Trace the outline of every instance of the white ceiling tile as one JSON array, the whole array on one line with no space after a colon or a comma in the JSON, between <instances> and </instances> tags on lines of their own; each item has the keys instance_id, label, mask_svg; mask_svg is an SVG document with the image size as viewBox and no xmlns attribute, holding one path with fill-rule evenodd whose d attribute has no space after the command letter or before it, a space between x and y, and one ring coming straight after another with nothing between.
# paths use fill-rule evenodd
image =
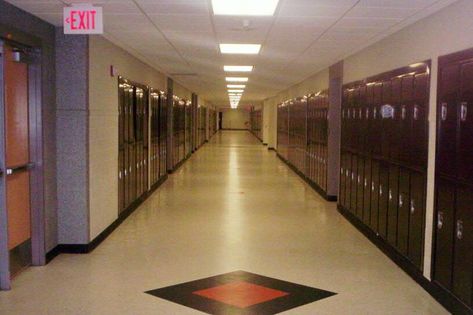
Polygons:
<instances>
[{"instance_id":1,"label":"white ceiling tile","mask_svg":"<svg viewBox=\"0 0 473 315\"><path fill-rule=\"evenodd\" d=\"M342 16L350 7L340 6L328 6L306 5L295 5L290 2L288 2L282 6L279 11L279 16L286 17L332 17L337 18Z\"/></svg>"},{"instance_id":2,"label":"white ceiling tile","mask_svg":"<svg viewBox=\"0 0 473 315\"><path fill-rule=\"evenodd\" d=\"M183 17L182 15L149 15L152 21L158 26L160 30L165 31L183 31L196 32L194 31L203 32L212 32L212 25L209 17L205 16L197 15L192 15Z\"/></svg>"},{"instance_id":3,"label":"white ceiling tile","mask_svg":"<svg viewBox=\"0 0 473 315\"><path fill-rule=\"evenodd\" d=\"M406 8L400 7L396 8L390 7L365 7L357 6L350 11L345 17L364 18L398 18L402 19L410 16L416 13L418 11L414 8Z\"/></svg>"},{"instance_id":4,"label":"white ceiling tile","mask_svg":"<svg viewBox=\"0 0 473 315\"><path fill-rule=\"evenodd\" d=\"M352 28L388 28L402 21L402 19L394 18L358 18L346 17L337 22L337 26L341 27Z\"/></svg>"},{"instance_id":5,"label":"white ceiling tile","mask_svg":"<svg viewBox=\"0 0 473 315\"><path fill-rule=\"evenodd\" d=\"M209 9L207 3L199 1L185 1L187 2L179 1L162 2L152 1L140 1L138 2L144 11L148 14L159 14L163 15L167 14L176 15L210 15Z\"/></svg>"},{"instance_id":6,"label":"white ceiling tile","mask_svg":"<svg viewBox=\"0 0 473 315\"><path fill-rule=\"evenodd\" d=\"M363 7L381 7L402 8L424 8L438 2L438 0L361 0L358 6Z\"/></svg>"}]
</instances>

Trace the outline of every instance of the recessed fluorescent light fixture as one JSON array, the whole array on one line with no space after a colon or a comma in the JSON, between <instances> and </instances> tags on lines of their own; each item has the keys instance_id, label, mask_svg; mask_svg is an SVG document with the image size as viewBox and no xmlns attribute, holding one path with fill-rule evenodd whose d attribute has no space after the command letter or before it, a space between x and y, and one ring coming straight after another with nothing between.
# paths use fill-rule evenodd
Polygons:
<instances>
[{"instance_id":1,"label":"recessed fluorescent light fixture","mask_svg":"<svg viewBox=\"0 0 473 315\"><path fill-rule=\"evenodd\" d=\"M242 94L243 93L229 93L229 96L240 96L241 98Z\"/></svg>"},{"instance_id":2,"label":"recessed fluorescent light fixture","mask_svg":"<svg viewBox=\"0 0 473 315\"><path fill-rule=\"evenodd\" d=\"M251 72L253 70L253 66L224 66L224 71L229 72Z\"/></svg>"},{"instance_id":3,"label":"recessed fluorescent light fixture","mask_svg":"<svg viewBox=\"0 0 473 315\"><path fill-rule=\"evenodd\" d=\"M259 54L261 48L261 44L220 44L220 49L222 54Z\"/></svg>"},{"instance_id":4,"label":"recessed fluorescent light fixture","mask_svg":"<svg viewBox=\"0 0 473 315\"><path fill-rule=\"evenodd\" d=\"M212 0L212 4L214 15L237 15L260 16L270 16L274 15L276 9L278 4L279 0Z\"/></svg>"},{"instance_id":5,"label":"recessed fluorescent light fixture","mask_svg":"<svg viewBox=\"0 0 473 315\"><path fill-rule=\"evenodd\" d=\"M227 91L230 93L240 93L244 92L244 90L238 89L232 89Z\"/></svg>"},{"instance_id":6,"label":"recessed fluorescent light fixture","mask_svg":"<svg viewBox=\"0 0 473 315\"><path fill-rule=\"evenodd\" d=\"M226 88L244 88L247 86L245 85L240 85L230 84L226 86L228 87Z\"/></svg>"},{"instance_id":7,"label":"recessed fluorescent light fixture","mask_svg":"<svg viewBox=\"0 0 473 315\"><path fill-rule=\"evenodd\" d=\"M226 77L226 81L229 82L248 82L248 77Z\"/></svg>"}]
</instances>

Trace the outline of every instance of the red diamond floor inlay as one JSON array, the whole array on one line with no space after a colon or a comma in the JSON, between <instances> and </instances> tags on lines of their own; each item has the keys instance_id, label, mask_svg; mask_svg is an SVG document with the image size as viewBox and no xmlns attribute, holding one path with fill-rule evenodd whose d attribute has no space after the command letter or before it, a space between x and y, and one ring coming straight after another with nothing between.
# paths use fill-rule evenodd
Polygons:
<instances>
[{"instance_id":1,"label":"red diamond floor inlay","mask_svg":"<svg viewBox=\"0 0 473 315\"><path fill-rule=\"evenodd\" d=\"M193 294L201 296L227 304L242 308L246 308L254 305L259 304L289 295L289 293L257 285L243 281L235 282L207 289L195 291Z\"/></svg>"}]
</instances>

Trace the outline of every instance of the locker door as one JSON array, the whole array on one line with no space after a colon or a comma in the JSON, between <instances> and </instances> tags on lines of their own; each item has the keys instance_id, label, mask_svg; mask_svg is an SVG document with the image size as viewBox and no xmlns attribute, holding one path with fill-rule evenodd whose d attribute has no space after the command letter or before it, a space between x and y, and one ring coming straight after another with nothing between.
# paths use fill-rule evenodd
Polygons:
<instances>
[{"instance_id":1,"label":"locker door","mask_svg":"<svg viewBox=\"0 0 473 315\"><path fill-rule=\"evenodd\" d=\"M370 220L371 198L371 159L369 158L365 158L364 173L364 184L363 217L363 221L368 227L370 224Z\"/></svg>"},{"instance_id":2,"label":"locker door","mask_svg":"<svg viewBox=\"0 0 473 315\"><path fill-rule=\"evenodd\" d=\"M346 209L350 211L351 203L351 182L352 164L351 159L352 161L352 154L347 152L346 157L346 164L345 175L346 179L345 186L345 199Z\"/></svg>"},{"instance_id":3,"label":"locker door","mask_svg":"<svg viewBox=\"0 0 473 315\"><path fill-rule=\"evenodd\" d=\"M361 221L363 217L363 212L364 184L364 161L365 159L359 155L358 159L357 178L357 199L356 206L357 204L356 212L357 216Z\"/></svg>"},{"instance_id":4,"label":"locker door","mask_svg":"<svg viewBox=\"0 0 473 315\"><path fill-rule=\"evenodd\" d=\"M459 66L455 65L453 66L447 66L441 69L439 75L439 91L438 122L437 159L436 170L439 174L450 176L456 176L456 153L457 143L456 139L457 115L457 92L459 84L459 72L460 74Z\"/></svg>"},{"instance_id":5,"label":"locker door","mask_svg":"<svg viewBox=\"0 0 473 315\"><path fill-rule=\"evenodd\" d=\"M458 178L473 183L473 156L472 152L473 144L473 71L473 62L468 62L470 63L463 64L461 68L461 86L459 110L460 111L459 128L459 136L458 138L459 142L457 158L458 158Z\"/></svg>"},{"instance_id":6,"label":"locker door","mask_svg":"<svg viewBox=\"0 0 473 315\"><path fill-rule=\"evenodd\" d=\"M389 175L388 208L388 226L387 237L388 241L391 245L396 246L397 244L397 235L398 215L399 193L399 167L390 164L389 171Z\"/></svg>"},{"instance_id":7,"label":"locker door","mask_svg":"<svg viewBox=\"0 0 473 315\"><path fill-rule=\"evenodd\" d=\"M346 206L345 197L346 199L345 190L345 184L346 180L345 171L346 167L345 163L346 159L346 153L342 151L341 153L340 164L340 182L339 187L340 185L339 192L339 203L342 207L346 207Z\"/></svg>"},{"instance_id":8,"label":"locker door","mask_svg":"<svg viewBox=\"0 0 473 315\"><path fill-rule=\"evenodd\" d=\"M357 174L358 174L357 170L358 162L358 158L356 154L352 154L351 167L351 181L350 186L351 190L350 195L351 196L350 201L350 211L354 214L356 214L357 208L357 203L356 205L357 199Z\"/></svg>"},{"instance_id":9,"label":"locker door","mask_svg":"<svg viewBox=\"0 0 473 315\"><path fill-rule=\"evenodd\" d=\"M401 90L401 78L396 78L392 80L391 89L391 104L394 108L394 117L390 120L389 137L390 142L389 149L389 160L395 162L399 161L400 139L400 121L401 123L400 114Z\"/></svg>"},{"instance_id":10,"label":"locker door","mask_svg":"<svg viewBox=\"0 0 473 315\"><path fill-rule=\"evenodd\" d=\"M459 188L457 195L455 231L454 263L453 274L453 293L468 305L472 305L473 265L473 190L470 188Z\"/></svg>"},{"instance_id":11,"label":"locker door","mask_svg":"<svg viewBox=\"0 0 473 315\"><path fill-rule=\"evenodd\" d=\"M382 87L383 87L381 83L376 83L373 87L373 106L371 110L373 115L372 116L372 126L371 131L373 135L372 148L373 156L378 157L382 155L381 145L383 137L382 123L381 118L380 108L382 100L381 95L382 97Z\"/></svg>"},{"instance_id":12,"label":"locker door","mask_svg":"<svg viewBox=\"0 0 473 315\"><path fill-rule=\"evenodd\" d=\"M410 117L411 119L412 131L410 139L411 155L410 153L411 161L411 165L425 169L427 168L427 150L428 142L427 144L428 135L427 124L429 81L429 74L423 73L415 76L414 87L414 102L410 110L411 112Z\"/></svg>"},{"instance_id":13,"label":"locker door","mask_svg":"<svg viewBox=\"0 0 473 315\"><path fill-rule=\"evenodd\" d=\"M412 115L412 111L411 111L413 95L414 83L414 77L410 75L402 77L401 88L401 95L400 118L400 131L400 140L401 138L400 146L399 159L403 165L409 165L411 158L410 140L413 134L411 128L412 128L410 115Z\"/></svg>"},{"instance_id":14,"label":"locker door","mask_svg":"<svg viewBox=\"0 0 473 315\"><path fill-rule=\"evenodd\" d=\"M379 161L373 160L372 159L371 186L371 196L370 219L370 225L373 231L378 232L378 217L379 195Z\"/></svg>"},{"instance_id":15,"label":"locker door","mask_svg":"<svg viewBox=\"0 0 473 315\"><path fill-rule=\"evenodd\" d=\"M359 114L360 124L359 129L360 127L359 135L360 133L360 146L359 148L361 153L366 153L368 145L370 144L367 142L367 132L368 132L367 128L368 120L366 116L366 110L367 106L366 99L366 86L364 85L359 88L359 110L358 108Z\"/></svg>"},{"instance_id":16,"label":"locker door","mask_svg":"<svg viewBox=\"0 0 473 315\"><path fill-rule=\"evenodd\" d=\"M452 258L453 254L454 230L455 193L455 189L454 185L446 181L439 179L437 187L436 214L437 212L436 225L435 263L434 274L434 279L444 287L451 290L452 284L452 266L453 262Z\"/></svg>"},{"instance_id":17,"label":"locker door","mask_svg":"<svg viewBox=\"0 0 473 315\"><path fill-rule=\"evenodd\" d=\"M119 141L119 147L118 149L119 153L118 164L119 162L118 177L118 195L119 201L118 199L119 210L118 208L119 214L124 208L124 121L125 95L124 86L123 82L119 81L119 102L118 106L119 106L118 110L119 114L119 124L118 128L119 136L118 135Z\"/></svg>"},{"instance_id":18,"label":"locker door","mask_svg":"<svg viewBox=\"0 0 473 315\"><path fill-rule=\"evenodd\" d=\"M381 155L384 159L388 160L390 155L391 140L392 124L392 118L380 118L381 130L381 134L380 132L381 140ZM391 102L391 81L385 81L382 85L382 100L380 106L388 105L392 105Z\"/></svg>"},{"instance_id":19,"label":"locker door","mask_svg":"<svg viewBox=\"0 0 473 315\"><path fill-rule=\"evenodd\" d=\"M378 231L381 237L385 239L387 238L387 225L388 205L388 201L389 171L389 167L386 163L382 162L379 169L379 191L378 222Z\"/></svg>"},{"instance_id":20,"label":"locker door","mask_svg":"<svg viewBox=\"0 0 473 315\"><path fill-rule=\"evenodd\" d=\"M397 240L397 247L400 252L401 253L406 256L408 255L409 220L409 216L410 182L410 174L408 170L401 167L399 177L399 186L398 217Z\"/></svg>"},{"instance_id":21,"label":"locker door","mask_svg":"<svg viewBox=\"0 0 473 315\"><path fill-rule=\"evenodd\" d=\"M374 88L372 84L371 84L366 87L366 107L365 111L366 123L367 124L366 129L366 133L365 135L367 143L366 142L365 153L368 154L373 154L373 146L375 142L375 138L378 135L374 131L374 126L375 127L373 119L373 90Z\"/></svg>"},{"instance_id":22,"label":"locker door","mask_svg":"<svg viewBox=\"0 0 473 315\"><path fill-rule=\"evenodd\" d=\"M411 172L410 179L410 200L409 209L410 213L409 230L409 235L408 258L420 269L422 269L423 254L424 234L425 201L425 175L415 172Z\"/></svg>"}]
</instances>

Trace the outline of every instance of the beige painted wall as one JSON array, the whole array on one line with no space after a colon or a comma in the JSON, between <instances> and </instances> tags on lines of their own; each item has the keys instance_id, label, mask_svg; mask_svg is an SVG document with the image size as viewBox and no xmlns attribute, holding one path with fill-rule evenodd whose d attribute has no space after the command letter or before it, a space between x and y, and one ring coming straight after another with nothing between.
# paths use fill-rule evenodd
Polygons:
<instances>
[{"instance_id":1,"label":"beige painted wall","mask_svg":"<svg viewBox=\"0 0 473 315\"><path fill-rule=\"evenodd\" d=\"M127 52L100 36L90 36L89 41L89 182L89 197L90 219L89 238L93 239L118 218L118 182L117 178L118 162L118 77L110 77L110 65L114 65L120 75L130 80L162 90L166 90L166 76L148 65L140 61ZM176 95L190 99L192 93L183 86L176 84Z\"/></svg>"},{"instance_id":2,"label":"beige painted wall","mask_svg":"<svg viewBox=\"0 0 473 315\"><path fill-rule=\"evenodd\" d=\"M226 110L221 110L223 113L223 120L222 125L223 129L248 129L250 116L248 111L247 110L239 109L224 109Z\"/></svg>"}]
</instances>

